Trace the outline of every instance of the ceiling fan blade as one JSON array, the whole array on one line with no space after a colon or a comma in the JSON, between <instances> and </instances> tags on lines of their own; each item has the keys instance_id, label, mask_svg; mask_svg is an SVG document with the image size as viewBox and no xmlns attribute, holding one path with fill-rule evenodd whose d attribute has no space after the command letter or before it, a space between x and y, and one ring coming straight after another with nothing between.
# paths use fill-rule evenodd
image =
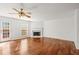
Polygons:
<instances>
[{"instance_id":1,"label":"ceiling fan blade","mask_svg":"<svg viewBox=\"0 0 79 59\"><path fill-rule=\"evenodd\" d=\"M32 13L26 10L24 10L22 11L26 14L30 14Z\"/></svg>"},{"instance_id":2,"label":"ceiling fan blade","mask_svg":"<svg viewBox=\"0 0 79 59\"><path fill-rule=\"evenodd\" d=\"M27 16L29 18L30 18L32 17L28 15L24 15Z\"/></svg>"},{"instance_id":3,"label":"ceiling fan blade","mask_svg":"<svg viewBox=\"0 0 79 59\"><path fill-rule=\"evenodd\" d=\"M21 15L19 13L19 18L21 18Z\"/></svg>"},{"instance_id":4,"label":"ceiling fan blade","mask_svg":"<svg viewBox=\"0 0 79 59\"><path fill-rule=\"evenodd\" d=\"M24 13L20 16L25 16L29 18L31 18L31 16L23 12Z\"/></svg>"},{"instance_id":5,"label":"ceiling fan blade","mask_svg":"<svg viewBox=\"0 0 79 59\"><path fill-rule=\"evenodd\" d=\"M26 12L29 14L31 14L31 12Z\"/></svg>"},{"instance_id":6,"label":"ceiling fan blade","mask_svg":"<svg viewBox=\"0 0 79 59\"><path fill-rule=\"evenodd\" d=\"M12 9L19 13L20 11L14 8Z\"/></svg>"},{"instance_id":7,"label":"ceiling fan blade","mask_svg":"<svg viewBox=\"0 0 79 59\"><path fill-rule=\"evenodd\" d=\"M17 13L7 13L10 14L19 14Z\"/></svg>"},{"instance_id":8,"label":"ceiling fan blade","mask_svg":"<svg viewBox=\"0 0 79 59\"><path fill-rule=\"evenodd\" d=\"M31 16L29 15L24 14L26 17L31 18Z\"/></svg>"}]
</instances>

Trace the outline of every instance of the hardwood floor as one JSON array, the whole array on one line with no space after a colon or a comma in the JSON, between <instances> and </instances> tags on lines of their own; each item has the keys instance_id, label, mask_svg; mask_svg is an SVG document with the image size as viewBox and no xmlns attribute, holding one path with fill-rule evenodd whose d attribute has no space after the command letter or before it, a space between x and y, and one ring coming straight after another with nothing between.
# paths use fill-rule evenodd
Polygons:
<instances>
[{"instance_id":1,"label":"hardwood floor","mask_svg":"<svg viewBox=\"0 0 79 59\"><path fill-rule=\"evenodd\" d=\"M43 37L41 38L32 38L20 39L12 41L8 41L6 42L0 43L0 54L3 55L7 54L12 55L72 55L76 54L76 50L74 42L70 41L62 40L53 38L49 38ZM5 49L2 47L7 47Z\"/></svg>"}]
</instances>

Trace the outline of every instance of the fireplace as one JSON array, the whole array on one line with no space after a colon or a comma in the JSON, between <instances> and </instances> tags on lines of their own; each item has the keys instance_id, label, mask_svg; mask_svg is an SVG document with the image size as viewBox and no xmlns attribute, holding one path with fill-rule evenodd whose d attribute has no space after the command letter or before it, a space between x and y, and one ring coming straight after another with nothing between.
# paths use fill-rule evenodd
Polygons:
<instances>
[{"instance_id":1,"label":"fireplace","mask_svg":"<svg viewBox=\"0 0 79 59\"><path fill-rule=\"evenodd\" d=\"M41 34L41 32L35 32L34 30L33 35L34 36L40 36Z\"/></svg>"},{"instance_id":2,"label":"fireplace","mask_svg":"<svg viewBox=\"0 0 79 59\"><path fill-rule=\"evenodd\" d=\"M35 29L33 30L32 31L32 36L35 37L42 37L42 30L40 29Z\"/></svg>"}]
</instances>

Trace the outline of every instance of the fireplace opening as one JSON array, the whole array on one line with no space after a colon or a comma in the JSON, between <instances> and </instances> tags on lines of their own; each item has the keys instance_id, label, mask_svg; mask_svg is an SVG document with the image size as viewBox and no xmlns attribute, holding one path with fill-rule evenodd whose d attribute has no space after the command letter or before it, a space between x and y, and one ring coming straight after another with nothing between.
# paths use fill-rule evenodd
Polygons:
<instances>
[{"instance_id":1,"label":"fireplace opening","mask_svg":"<svg viewBox=\"0 0 79 59\"><path fill-rule=\"evenodd\" d=\"M33 32L33 36L40 36L42 34L39 32Z\"/></svg>"}]
</instances>

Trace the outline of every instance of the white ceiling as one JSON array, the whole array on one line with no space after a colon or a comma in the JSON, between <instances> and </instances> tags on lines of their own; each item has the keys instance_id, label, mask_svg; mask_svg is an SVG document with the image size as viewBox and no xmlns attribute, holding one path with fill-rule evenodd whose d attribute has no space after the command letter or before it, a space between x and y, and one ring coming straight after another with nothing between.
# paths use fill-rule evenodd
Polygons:
<instances>
[{"instance_id":1,"label":"white ceiling","mask_svg":"<svg viewBox=\"0 0 79 59\"><path fill-rule=\"evenodd\" d=\"M1 4L0 2L0 15L3 16L12 17L16 17L16 15L11 15L7 13L12 13L16 11L12 10L12 8L14 8L18 9L22 7L27 10L31 11L32 15L32 19L35 20L50 20L57 19L62 17L71 16L73 14L74 10L79 8L79 4L77 3L3 3Z\"/></svg>"}]
</instances>

